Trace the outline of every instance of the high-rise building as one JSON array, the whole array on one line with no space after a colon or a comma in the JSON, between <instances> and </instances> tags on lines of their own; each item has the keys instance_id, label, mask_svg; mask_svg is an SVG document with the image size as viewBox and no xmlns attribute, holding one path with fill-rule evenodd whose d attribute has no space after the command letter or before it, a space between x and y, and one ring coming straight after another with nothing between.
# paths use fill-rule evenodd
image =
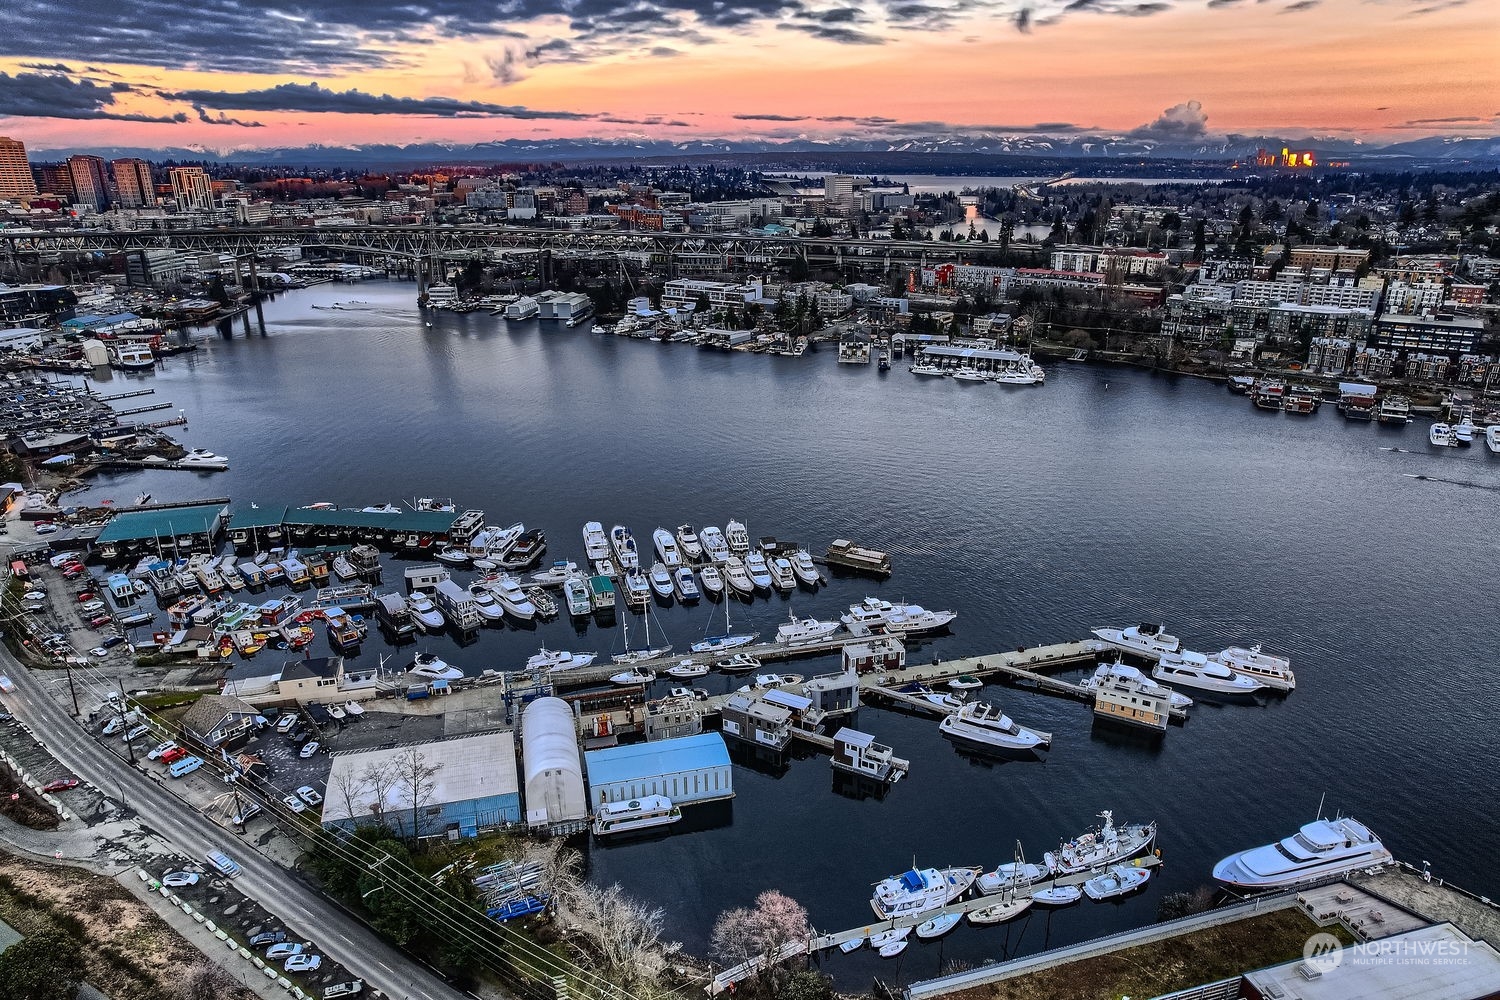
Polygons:
<instances>
[{"instance_id":1,"label":"high-rise building","mask_svg":"<svg viewBox=\"0 0 1500 1000\"><path fill-rule=\"evenodd\" d=\"M123 158L114 160L111 165L118 197L118 204L122 207L139 207L155 204L155 193L150 164L143 160L135 158Z\"/></svg>"},{"instance_id":2,"label":"high-rise building","mask_svg":"<svg viewBox=\"0 0 1500 1000\"><path fill-rule=\"evenodd\" d=\"M35 183L40 193L55 195L72 202L74 191L71 173L66 163L56 163L54 164L43 164L34 168Z\"/></svg>"},{"instance_id":3,"label":"high-rise building","mask_svg":"<svg viewBox=\"0 0 1500 1000\"><path fill-rule=\"evenodd\" d=\"M23 142L6 137L0 137L0 198L13 198L37 194L37 190Z\"/></svg>"},{"instance_id":4,"label":"high-rise building","mask_svg":"<svg viewBox=\"0 0 1500 1000\"><path fill-rule=\"evenodd\" d=\"M76 204L91 205L97 211L104 211L110 204L106 163L101 157L90 155L75 155L68 158L67 163L74 191L74 200Z\"/></svg>"},{"instance_id":5,"label":"high-rise building","mask_svg":"<svg viewBox=\"0 0 1500 1000\"><path fill-rule=\"evenodd\" d=\"M178 167L170 169L170 177L174 196L179 211L210 211L214 208L212 186L212 180L201 167Z\"/></svg>"}]
</instances>

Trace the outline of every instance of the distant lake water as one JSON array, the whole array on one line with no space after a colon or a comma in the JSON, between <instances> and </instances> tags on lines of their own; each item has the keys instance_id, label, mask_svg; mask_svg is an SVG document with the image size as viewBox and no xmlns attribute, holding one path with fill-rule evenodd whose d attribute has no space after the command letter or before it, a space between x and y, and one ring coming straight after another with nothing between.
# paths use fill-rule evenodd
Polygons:
<instances>
[{"instance_id":1,"label":"distant lake water","mask_svg":"<svg viewBox=\"0 0 1500 1000\"><path fill-rule=\"evenodd\" d=\"M1199 706L1156 745L1093 730L1087 705L992 685L981 692L1021 722L1055 734L1042 762L980 763L954 752L932 720L865 707L852 722L912 761L911 775L882 800L835 795L826 758L793 759L783 771L735 768L736 798L713 828L589 851L590 876L666 907L669 935L701 953L717 913L775 887L802 901L820 930L866 923L872 883L909 865L986 865L1010 861L1018 839L1032 861L1112 808L1119 820L1157 819L1165 866L1143 894L1119 904L1083 905L913 946L895 963L862 952L823 959L842 989L931 977L947 959L975 962L1034 951L1152 922L1161 896L1207 883L1218 857L1290 834L1324 807L1368 822L1402 860L1431 860L1435 874L1494 898L1500 833L1493 814L1500 755L1494 595L1500 458L1483 449L1433 451L1420 424L1399 430L1343 421L1330 405L1311 419L1264 413L1215 384L1121 369L1055 364L1042 388L1008 389L837 364L827 348L797 359L713 352L504 321L486 314L418 313L412 284L375 282L290 292L265 305L266 336L215 338L145 377L113 375L102 390L148 385L191 418L179 440L230 456L231 470L222 474L128 473L97 479L89 498L232 496L236 504L369 504L446 495L502 524L518 520L547 531L550 557L580 558L582 522L627 523L643 538L656 527L744 520L752 534L801 539L818 550L840 536L893 551L896 573L886 582L839 578L821 590L735 606L734 625L770 633L789 615L833 617L868 594L959 611L951 634L913 646L911 658L952 657L1083 638L1097 625L1163 621L1194 650L1257 642L1294 660L1299 690L1254 706ZM620 635L563 620L532 629L487 629L466 648L442 637L421 644L469 670L515 669L539 646L611 652ZM714 606L653 614L680 650L706 632ZM838 668L828 657L783 667L810 675ZM354 662L369 667L388 649L371 640ZM744 682L714 675L713 691Z\"/></svg>"}]
</instances>

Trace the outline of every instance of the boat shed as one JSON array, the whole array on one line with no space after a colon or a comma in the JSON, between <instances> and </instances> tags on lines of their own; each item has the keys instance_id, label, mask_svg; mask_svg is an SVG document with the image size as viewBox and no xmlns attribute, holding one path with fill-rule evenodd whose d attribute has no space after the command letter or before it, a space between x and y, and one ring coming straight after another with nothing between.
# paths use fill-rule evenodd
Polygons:
<instances>
[{"instance_id":1,"label":"boat shed","mask_svg":"<svg viewBox=\"0 0 1500 1000\"><path fill-rule=\"evenodd\" d=\"M137 553L172 550L179 554L190 551L211 551L224 526L228 507L221 503L205 504L122 512L114 516L96 538L96 547L101 558L112 561Z\"/></svg>"},{"instance_id":2,"label":"boat shed","mask_svg":"<svg viewBox=\"0 0 1500 1000\"><path fill-rule=\"evenodd\" d=\"M581 825L589 815L588 800L583 778L582 757L579 747L576 719L569 704L556 697L541 697L527 705L522 716L522 756L527 827L559 833Z\"/></svg>"},{"instance_id":3,"label":"boat shed","mask_svg":"<svg viewBox=\"0 0 1500 1000\"><path fill-rule=\"evenodd\" d=\"M648 795L662 795L681 805L733 798L732 772L728 749L719 733L704 733L698 735L591 751L585 754L591 800L595 804L633 800Z\"/></svg>"},{"instance_id":4,"label":"boat shed","mask_svg":"<svg viewBox=\"0 0 1500 1000\"><path fill-rule=\"evenodd\" d=\"M278 505L269 507L252 507L242 510L237 510L231 515L228 525L231 542L239 548L268 549L280 544L282 537L282 527L288 508Z\"/></svg>"},{"instance_id":5,"label":"boat shed","mask_svg":"<svg viewBox=\"0 0 1500 1000\"><path fill-rule=\"evenodd\" d=\"M375 823L379 816L401 836L431 836L452 833L467 837L477 836L479 831L520 822L521 812L513 733L492 732L449 739L334 755L326 789L321 825L348 830ZM413 799L408 785L397 780L384 790L384 802L376 799L377 792L363 776L372 768L401 767L418 752L426 766L439 766L416 808L417 831L412 831Z\"/></svg>"}]
</instances>

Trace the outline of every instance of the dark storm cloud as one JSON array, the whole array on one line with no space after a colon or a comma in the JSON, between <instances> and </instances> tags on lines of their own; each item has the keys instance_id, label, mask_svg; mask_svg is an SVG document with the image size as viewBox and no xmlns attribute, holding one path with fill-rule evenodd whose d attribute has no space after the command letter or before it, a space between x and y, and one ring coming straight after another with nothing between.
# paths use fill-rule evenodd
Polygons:
<instances>
[{"instance_id":1,"label":"dark storm cloud","mask_svg":"<svg viewBox=\"0 0 1500 1000\"><path fill-rule=\"evenodd\" d=\"M1217 9L1232 6L1244 1L1242 0L1208 0L1207 5L1210 9Z\"/></svg>"},{"instance_id":2,"label":"dark storm cloud","mask_svg":"<svg viewBox=\"0 0 1500 1000\"><path fill-rule=\"evenodd\" d=\"M13 77L0 71L0 117L32 117L89 120L101 119L158 123L177 123L188 120L185 112L161 117L114 110L118 94L130 92L132 88L123 82L103 85L87 80L76 80L61 74L19 73Z\"/></svg>"},{"instance_id":3,"label":"dark storm cloud","mask_svg":"<svg viewBox=\"0 0 1500 1000\"><path fill-rule=\"evenodd\" d=\"M582 120L592 117L581 113L543 110L442 97L413 98L371 94L354 89L342 91L321 87L316 82L307 84L288 83L265 89L237 92L193 90L164 94L165 98L221 110L278 111L388 115L392 114L443 117L498 117L518 119L559 119Z\"/></svg>"},{"instance_id":4,"label":"dark storm cloud","mask_svg":"<svg viewBox=\"0 0 1500 1000\"><path fill-rule=\"evenodd\" d=\"M211 114L200 104L193 104L193 108L197 115L198 121L205 124L233 126L251 128L265 127L261 122L236 119L227 116L221 111L216 116Z\"/></svg>"},{"instance_id":5,"label":"dark storm cloud","mask_svg":"<svg viewBox=\"0 0 1500 1000\"><path fill-rule=\"evenodd\" d=\"M1157 119L1130 131L1129 135L1135 137L1174 140L1198 138L1206 133L1207 116L1198 100L1189 100L1166 109Z\"/></svg>"},{"instance_id":6,"label":"dark storm cloud","mask_svg":"<svg viewBox=\"0 0 1500 1000\"><path fill-rule=\"evenodd\" d=\"M1321 4L1321 0L1297 0L1297 2L1292 3L1283 8L1278 12L1283 14L1303 12L1317 7Z\"/></svg>"},{"instance_id":7,"label":"dark storm cloud","mask_svg":"<svg viewBox=\"0 0 1500 1000\"><path fill-rule=\"evenodd\" d=\"M763 113L739 113L732 116L735 120L754 121L787 122L807 121L809 116L800 116Z\"/></svg>"},{"instance_id":8,"label":"dark storm cloud","mask_svg":"<svg viewBox=\"0 0 1500 1000\"><path fill-rule=\"evenodd\" d=\"M648 50L650 55L660 58L668 58L678 56L682 54L679 50L666 46L654 46Z\"/></svg>"},{"instance_id":9,"label":"dark storm cloud","mask_svg":"<svg viewBox=\"0 0 1500 1000\"><path fill-rule=\"evenodd\" d=\"M864 21L862 13L858 8L848 7L837 7L823 10L802 10L795 12L792 16L796 18L816 21L823 24L839 24L860 23Z\"/></svg>"},{"instance_id":10,"label":"dark storm cloud","mask_svg":"<svg viewBox=\"0 0 1500 1000\"><path fill-rule=\"evenodd\" d=\"M49 64L45 63L24 62L20 64L23 68L52 73L56 73L73 74L75 71L68 65L61 63L53 63Z\"/></svg>"},{"instance_id":11,"label":"dark storm cloud","mask_svg":"<svg viewBox=\"0 0 1500 1000\"><path fill-rule=\"evenodd\" d=\"M777 29L800 31L813 37L842 44L863 45L881 45L887 42L885 38L840 25L830 25L818 23L796 23L784 22L777 25Z\"/></svg>"}]
</instances>

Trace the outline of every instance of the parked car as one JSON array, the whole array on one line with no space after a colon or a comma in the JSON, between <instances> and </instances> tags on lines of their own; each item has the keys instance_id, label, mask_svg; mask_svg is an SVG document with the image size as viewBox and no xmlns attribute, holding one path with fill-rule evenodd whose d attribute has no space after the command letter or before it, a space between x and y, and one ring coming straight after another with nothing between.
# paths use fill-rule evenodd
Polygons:
<instances>
[{"instance_id":1,"label":"parked car","mask_svg":"<svg viewBox=\"0 0 1500 1000\"><path fill-rule=\"evenodd\" d=\"M181 778L199 769L204 763L202 759L196 756L186 756L171 764L168 771L171 778Z\"/></svg>"},{"instance_id":2,"label":"parked car","mask_svg":"<svg viewBox=\"0 0 1500 1000\"><path fill-rule=\"evenodd\" d=\"M169 765L173 764L189 756L189 752L185 749L180 747L174 747L173 749L166 751L161 755L160 759L162 763Z\"/></svg>"},{"instance_id":3,"label":"parked car","mask_svg":"<svg viewBox=\"0 0 1500 1000\"><path fill-rule=\"evenodd\" d=\"M276 732L283 734L289 733L297 724L298 719L294 713L289 713L282 716L276 724Z\"/></svg>"},{"instance_id":4,"label":"parked car","mask_svg":"<svg viewBox=\"0 0 1500 1000\"><path fill-rule=\"evenodd\" d=\"M333 1000L337 998L356 995L363 990L364 984L362 980L354 980L334 984L324 988L322 995L323 1000Z\"/></svg>"},{"instance_id":5,"label":"parked car","mask_svg":"<svg viewBox=\"0 0 1500 1000\"><path fill-rule=\"evenodd\" d=\"M296 789L295 793L299 798L309 806L315 807L319 805L323 802L323 796L311 786L303 786Z\"/></svg>"},{"instance_id":6,"label":"parked car","mask_svg":"<svg viewBox=\"0 0 1500 1000\"><path fill-rule=\"evenodd\" d=\"M175 888L194 886L200 881L201 877L200 873L185 871L172 871L162 877L162 884L168 887Z\"/></svg>"},{"instance_id":7,"label":"parked car","mask_svg":"<svg viewBox=\"0 0 1500 1000\"><path fill-rule=\"evenodd\" d=\"M78 593L77 600L81 603L92 601L97 599L97 595L92 590L83 590Z\"/></svg>"},{"instance_id":8,"label":"parked car","mask_svg":"<svg viewBox=\"0 0 1500 1000\"><path fill-rule=\"evenodd\" d=\"M318 752L320 745L318 741L314 740L304 744L299 752L299 758L306 759L313 757Z\"/></svg>"},{"instance_id":9,"label":"parked car","mask_svg":"<svg viewBox=\"0 0 1500 1000\"><path fill-rule=\"evenodd\" d=\"M304 945L299 943L279 943L271 945L267 950L266 955L267 960L278 960L301 954L304 949Z\"/></svg>"},{"instance_id":10,"label":"parked car","mask_svg":"<svg viewBox=\"0 0 1500 1000\"><path fill-rule=\"evenodd\" d=\"M281 798L281 802L295 813L302 813L306 808L306 804L299 798L295 795L287 795Z\"/></svg>"},{"instance_id":11,"label":"parked car","mask_svg":"<svg viewBox=\"0 0 1500 1000\"><path fill-rule=\"evenodd\" d=\"M300 972L315 972L321 967L322 956L317 954L310 954L302 953L287 958L283 966L284 970L289 973Z\"/></svg>"},{"instance_id":12,"label":"parked car","mask_svg":"<svg viewBox=\"0 0 1500 1000\"><path fill-rule=\"evenodd\" d=\"M149 726L142 724L133 727L123 735L122 741L128 743L133 741L149 733Z\"/></svg>"},{"instance_id":13,"label":"parked car","mask_svg":"<svg viewBox=\"0 0 1500 1000\"><path fill-rule=\"evenodd\" d=\"M23 600L32 601L44 601L47 596L45 589L38 587L33 587L23 592Z\"/></svg>"},{"instance_id":14,"label":"parked car","mask_svg":"<svg viewBox=\"0 0 1500 1000\"><path fill-rule=\"evenodd\" d=\"M285 942L287 936L285 931L263 931L252 936L249 940L249 946L253 948L260 948Z\"/></svg>"},{"instance_id":15,"label":"parked car","mask_svg":"<svg viewBox=\"0 0 1500 1000\"><path fill-rule=\"evenodd\" d=\"M90 654L99 658L106 658L109 654L109 650L101 646L97 646L90 649Z\"/></svg>"},{"instance_id":16,"label":"parked car","mask_svg":"<svg viewBox=\"0 0 1500 1000\"><path fill-rule=\"evenodd\" d=\"M147 754L148 760L158 760L162 759L164 755L175 749L179 749L178 744L172 741L167 741L160 744Z\"/></svg>"},{"instance_id":17,"label":"parked car","mask_svg":"<svg viewBox=\"0 0 1500 1000\"><path fill-rule=\"evenodd\" d=\"M232 877L237 876L242 870L238 864L221 851L217 850L210 850L204 855L207 862L222 874Z\"/></svg>"},{"instance_id":18,"label":"parked car","mask_svg":"<svg viewBox=\"0 0 1500 1000\"><path fill-rule=\"evenodd\" d=\"M37 522L34 526L34 530L37 535L45 535L57 532L59 528L54 524L41 522Z\"/></svg>"},{"instance_id":19,"label":"parked car","mask_svg":"<svg viewBox=\"0 0 1500 1000\"><path fill-rule=\"evenodd\" d=\"M108 614L101 614L92 617L88 620L88 624L91 629L98 630L110 624L112 620Z\"/></svg>"},{"instance_id":20,"label":"parked car","mask_svg":"<svg viewBox=\"0 0 1500 1000\"><path fill-rule=\"evenodd\" d=\"M84 603L80 606L80 610L86 613L93 613L105 611L105 603L96 599Z\"/></svg>"},{"instance_id":21,"label":"parked car","mask_svg":"<svg viewBox=\"0 0 1500 1000\"><path fill-rule=\"evenodd\" d=\"M295 744L299 744L308 739L312 734L306 730L298 728L292 731L289 736L290 741Z\"/></svg>"},{"instance_id":22,"label":"parked car","mask_svg":"<svg viewBox=\"0 0 1500 1000\"><path fill-rule=\"evenodd\" d=\"M107 637L101 641L100 645L105 648L108 649L125 642L125 638L121 635L115 634Z\"/></svg>"},{"instance_id":23,"label":"parked car","mask_svg":"<svg viewBox=\"0 0 1500 1000\"><path fill-rule=\"evenodd\" d=\"M53 793L78 787L80 781L76 778L68 777L52 780L41 786L42 793Z\"/></svg>"},{"instance_id":24,"label":"parked car","mask_svg":"<svg viewBox=\"0 0 1500 1000\"><path fill-rule=\"evenodd\" d=\"M231 815L230 819L234 824L242 826L262 810L260 804L253 803L246 803L241 811Z\"/></svg>"},{"instance_id":25,"label":"parked car","mask_svg":"<svg viewBox=\"0 0 1500 1000\"><path fill-rule=\"evenodd\" d=\"M110 736L122 730L125 726L125 722L122 716L117 715L110 718L106 723L102 730L102 734L106 736Z\"/></svg>"}]
</instances>

